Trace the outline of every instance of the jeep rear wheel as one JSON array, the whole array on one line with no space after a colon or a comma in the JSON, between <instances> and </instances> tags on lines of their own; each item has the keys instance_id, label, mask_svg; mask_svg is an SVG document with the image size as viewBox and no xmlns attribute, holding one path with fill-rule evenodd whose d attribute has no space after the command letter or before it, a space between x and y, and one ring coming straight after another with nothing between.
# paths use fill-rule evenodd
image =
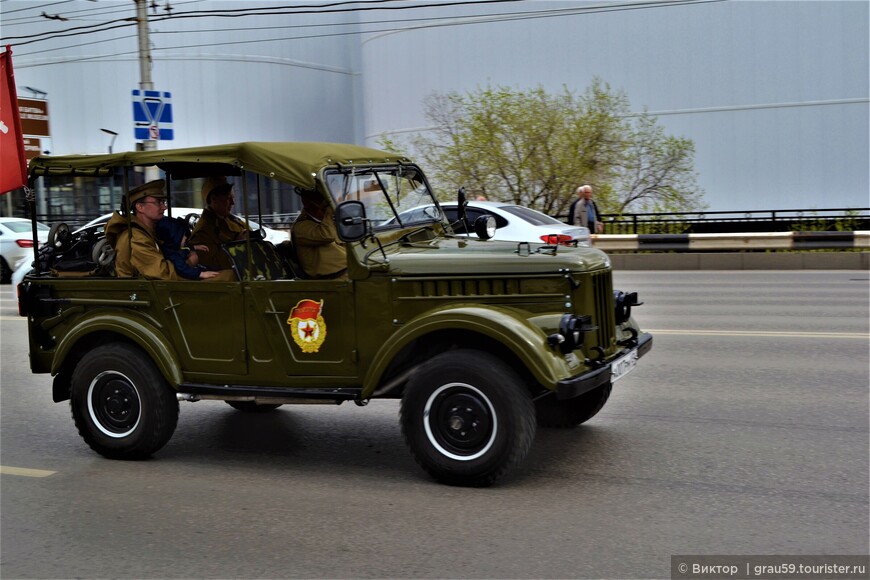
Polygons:
<instances>
[{"instance_id":1,"label":"jeep rear wheel","mask_svg":"<svg viewBox=\"0 0 870 580\"><path fill-rule=\"evenodd\" d=\"M431 475L440 481L451 485L488 486L522 461L530 448L535 434L534 404L516 373L499 359L487 353L469 350L458 350L439 354L420 369L409 381L403 397L400 418L404 438L417 462Z\"/></svg>"},{"instance_id":2,"label":"jeep rear wheel","mask_svg":"<svg viewBox=\"0 0 870 580\"><path fill-rule=\"evenodd\" d=\"M254 401L235 401L229 400L225 403L237 410L250 413L263 413L270 412L282 406L279 404L259 404Z\"/></svg>"},{"instance_id":3,"label":"jeep rear wheel","mask_svg":"<svg viewBox=\"0 0 870 580\"><path fill-rule=\"evenodd\" d=\"M601 410L611 394L612 386L609 382L575 398L563 400L557 399L553 393L535 401L537 420L538 425L542 427L559 428L573 427L581 424L592 418Z\"/></svg>"},{"instance_id":4,"label":"jeep rear wheel","mask_svg":"<svg viewBox=\"0 0 870 580\"><path fill-rule=\"evenodd\" d=\"M123 343L98 346L84 355L72 374L70 403L74 421L81 436L92 449L106 457L116 459L137 459L149 456L164 446L171 437L177 425L178 403L176 396L149 358L137 347Z\"/></svg>"}]
</instances>

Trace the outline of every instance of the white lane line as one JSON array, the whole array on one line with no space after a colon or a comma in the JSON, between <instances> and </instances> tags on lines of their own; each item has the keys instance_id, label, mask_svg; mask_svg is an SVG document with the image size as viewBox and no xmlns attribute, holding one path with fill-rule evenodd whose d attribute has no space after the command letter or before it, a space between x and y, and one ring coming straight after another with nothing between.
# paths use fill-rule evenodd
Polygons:
<instances>
[{"instance_id":1,"label":"white lane line","mask_svg":"<svg viewBox=\"0 0 870 580\"><path fill-rule=\"evenodd\" d=\"M24 468L0 465L0 474L21 476L28 477L35 477L39 478L54 475L57 471Z\"/></svg>"},{"instance_id":2,"label":"white lane line","mask_svg":"<svg viewBox=\"0 0 870 580\"><path fill-rule=\"evenodd\" d=\"M667 335L719 336L746 337L802 338L841 338L870 340L870 334L866 333L846 333L824 332L798 332L776 331L726 331L710 330L672 329L642 329L654 335L658 334Z\"/></svg>"}]
</instances>

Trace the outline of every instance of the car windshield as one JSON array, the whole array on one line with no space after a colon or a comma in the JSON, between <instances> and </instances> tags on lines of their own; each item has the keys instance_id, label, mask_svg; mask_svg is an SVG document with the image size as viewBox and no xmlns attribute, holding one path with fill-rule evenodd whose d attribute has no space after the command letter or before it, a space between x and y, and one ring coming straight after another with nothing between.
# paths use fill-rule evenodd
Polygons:
<instances>
[{"instance_id":1,"label":"car windshield","mask_svg":"<svg viewBox=\"0 0 870 580\"><path fill-rule=\"evenodd\" d=\"M431 193L419 170L412 167L403 166L399 167L362 170L332 171L326 174L326 182L331 194L337 203L349 200L358 200L364 204L367 216L375 229L385 229L411 223L441 221ZM430 206L431 210L407 213L411 209L419 209L422 206Z\"/></svg>"},{"instance_id":2,"label":"car windshield","mask_svg":"<svg viewBox=\"0 0 870 580\"><path fill-rule=\"evenodd\" d=\"M521 206L513 205L499 206L504 211L514 215L533 225L537 225L550 226L554 225L565 226L565 224L557 219L535 210Z\"/></svg>"},{"instance_id":3,"label":"car windshield","mask_svg":"<svg viewBox=\"0 0 870 580\"><path fill-rule=\"evenodd\" d=\"M32 225L30 221L9 221L1 223L14 233L27 233L32 232ZM37 221L37 231L50 231L49 227Z\"/></svg>"}]
</instances>

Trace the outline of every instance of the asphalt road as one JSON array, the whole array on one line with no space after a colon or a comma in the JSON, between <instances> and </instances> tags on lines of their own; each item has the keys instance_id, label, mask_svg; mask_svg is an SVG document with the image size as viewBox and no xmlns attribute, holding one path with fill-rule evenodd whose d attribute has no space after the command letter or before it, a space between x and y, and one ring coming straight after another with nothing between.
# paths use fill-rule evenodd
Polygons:
<instances>
[{"instance_id":1,"label":"asphalt road","mask_svg":"<svg viewBox=\"0 0 870 580\"><path fill-rule=\"evenodd\" d=\"M0 574L3 578L278 578L301 577L667 578L672 554L868 554L868 436L870 277L867 272L617 272L616 287L639 292L646 304L636 311L639 322L656 335L653 351L616 388L606 408L588 424L574 430L540 430L529 459L513 476L488 489L451 488L430 481L411 459L400 436L397 404L285 407L267 416L247 416L219 402L182 403L178 429L170 443L151 460L139 462L106 461L89 450L75 432L67 404L52 404L49 376L28 374L25 323L18 319L6 285L0 305L0 461L1 465Z\"/></svg>"}]
</instances>

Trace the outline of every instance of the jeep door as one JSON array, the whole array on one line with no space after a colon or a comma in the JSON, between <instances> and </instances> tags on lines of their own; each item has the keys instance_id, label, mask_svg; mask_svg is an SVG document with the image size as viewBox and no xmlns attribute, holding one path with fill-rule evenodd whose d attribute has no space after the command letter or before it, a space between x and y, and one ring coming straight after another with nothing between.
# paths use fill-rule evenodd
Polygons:
<instances>
[{"instance_id":1,"label":"jeep door","mask_svg":"<svg viewBox=\"0 0 870 580\"><path fill-rule=\"evenodd\" d=\"M356 375L355 315L351 282L345 279L329 280L295 280L256 281L244 283L247 309L246 323L249 351L249 370L251 378L259 378L263 383L294 384L301 386L337 386L354 383Z\"/></svg>"},{"instance_id":2,"label":"jeep door","mask_svg":"<svg viewBox=\"0 0 870 580\"><path fill-rule=\"evenodd\" d=\"M244 376L247 372L247 363L243 297L240 282L154 281L153 285L154 295L166 321L167 332L174 345L185 374L203 373L197 377L189 376L191 380L208 380L207 374L215 374Z\"/></svg>"}]
</instances>

